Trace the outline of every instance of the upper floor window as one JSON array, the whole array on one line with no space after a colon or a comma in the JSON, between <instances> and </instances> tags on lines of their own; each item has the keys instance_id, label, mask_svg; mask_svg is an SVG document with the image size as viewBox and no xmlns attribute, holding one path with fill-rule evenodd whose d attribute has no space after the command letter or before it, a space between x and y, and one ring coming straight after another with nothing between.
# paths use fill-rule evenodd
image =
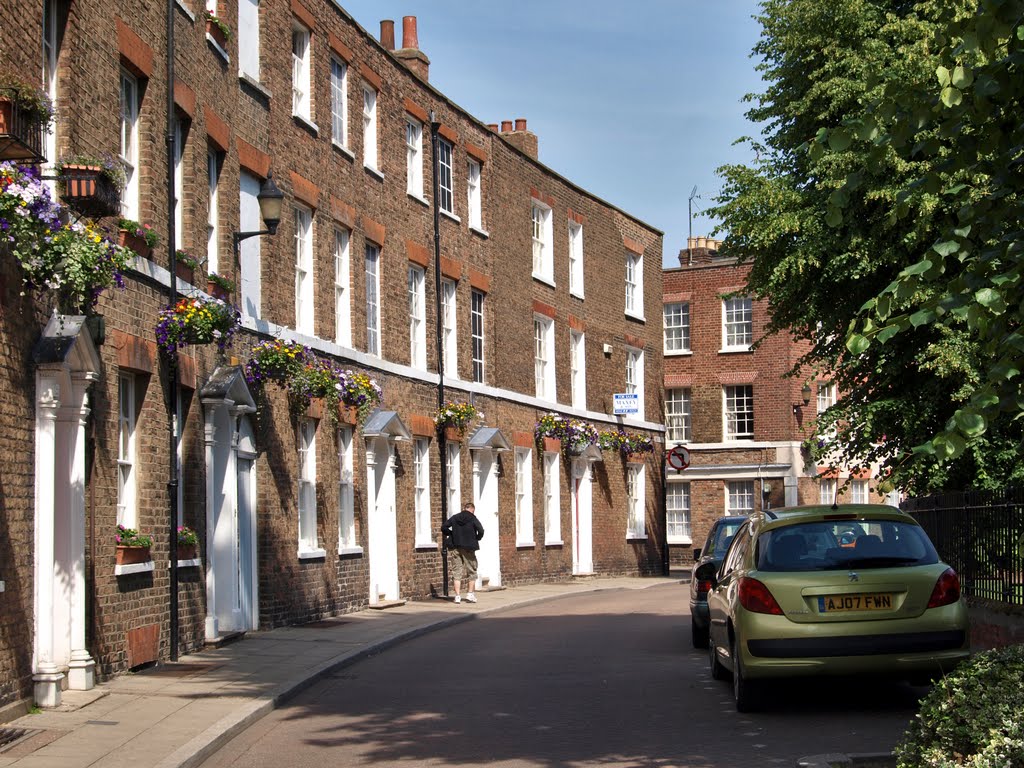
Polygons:
<instances>
[{"instance_id":1,"label":"upper floor window","mask_svg":"<svg viewBox=\"0 0 1024 768\"><path fill-rule=\"evenodd\" d=\"M683 544L691 542L691 522L690 487L689 483L672 482L667 484L666 495L667 534L669 543Z\"/></svg>"},{"instance_id":2,"label":"upper floor window","mask_svg":"<svg viewBox=\"0 0 1024 768\"><path fill-rule=\"evenodd\" d=\"M724 350L733 351L739 350L748 351L753 340L752 321L752 300L748 297L733 297L723 301L723 332Z\"/></svg>"},{"instance_id":3,"label":"upper floor window","mask_svg":"<svg viewBox=\"0 0 1024 768\"><path fill-rule=\"evenodd\" d=\"M302 206L294 206L295 229L295 327L297 331L310 335L314 334L314 309L312 211Z\"/></svg>"},{"instance_id":4,"label":"upper floor window","mask_svg":"<svg viewBox=\"0 0 1024 768\"><path fill-rule=\"evenodd\" d=\"M728 481L726 489L726 516L746 516L754 513L754 481Z\"/></svg>"},{"instance_id":5,"label":"upper floor window","mask_svg":"<svg viewBox=\"0 0 1024 768\"><path fill-rule=\"evenodd\" d=\"M122 68L120 75L120 160L125 172L125 183L121 195L121 209L123 217L134 220L139 218L139 197L140 193L138 131L139 109L139 88L137 78Z\"/></svg>"},{"instance_id":6,"label":"upper floor window","mask_svg":"<svg viewBox=\"0 0 1024 768\"><path fill-rule=\"evenodd\" d=\"M639 407L637 418L644 418L645 381L644 372L644 350L626 347L626 373L625 392L638 395Z\"/></svg>"},{"instance_id":7,"label":"upper floor window","mask_svg":"<svg viewBox=\"0 0 1024 768\"><path fill-rule=\"evenodd\" d=\"M481 163L470 158L467 162L467 210L468 226L482 231Z\"/></svg>"},{"instance_id":8,"label":"upper floor window","mask_svg":"<svg viewBox=\"0 0 1024 768\"><path fill-rule=\"evenodd\" d=\"M644 310L643 295L643 259L642 255L627 251L625 269L625 313L639 318L643 317Z\"/></svg>"},{"instance_id":9,"label":"upper floor window","mask_svg":"<svg viewBox=\"0 0 1024 768\"><path fill-rule=\"evenodd\" d=\"M749 384L739 386L728 386L724 388L725 406L725 440L753 440L754 433L753 388Z\"/></svg>"},{"instance_id":10,"label":"upper floor window","mask_svg":"<svg viewBox=\"0 0 1024 768\"><path fill-rule=\"evenodd\" d=\"M377 116L377 103L378 93L374 88L364 84L363 89L363 159L364 165L374 170L378 169Z\"/></svg>"},{"instance_id":11,"label":"upper floor window","mask_svg":"<svg viewBox=\"0 0 1024 768\"><path fill-rule=\"evenodd\" d=\"M354 480L352 439L354 433L351 427L345 426L338 429L339 474L339 551L354 550L357 546L355 527Z\"/></svg>"},{"instance_id":12,"label":"upper floor window","mask_svg":"<svg viewBox=\"0 0 1024 768\"><path fill-rule=\"evenodd\" d=\"M665 390L666 420L666 440L670 442L686 442L692 440L691 417L691 397L690 390L686 388L671 388Z\"/></svg>"},{"instance_id":13,"label":"upper floor window","mask_svg":"<svg viewBox=\"0 0 1024 768\"><path fill-rule=\"evenodd\" d=\"M334 239L334 295L335 317L335 341L341 346L352 347L350 283L350 232L346 229L336 229Z\"/></svg>"},{"instance_id":14,"label":"upper floor window","mask_svg":"<svg viewBox=\"0 0 1024 768\"><path fill-rule=\"evenodd\" d=\"M418 198L423 198L424 191L423 184L423 165L422 142L423 130L421 122L407 119L406 124L407 185L407 193Z\"/></svg>"},{"instance_id":15,"label":"upper floor window","mask_svg":"<svg viewBox=\"0 0 1024 768\"><path fill-rule=\"evenodd\" d=\"M238 22L237 33L239 64L239 73L259 83L260 75L260 26L259 21L261 0L238 0Z\"/></svg>"},{"instance_id":16,"label":"upper floor window","mask_svg":"<svg viewBox=\"0 0 1024 768\"><path fill-rule=\"evenodd\" d=\"M555 397L554 335L554 322L549 318L539 315L535 315L534 320L535 350L535 393L537 398L554 401Z\"/></svg>"},{"instance_id":17,"label":"upper floor window","mask_svg":"<svg viewBox=\"0 0 1024 768\"><path fill-rule=\"evenodd\" d=\"M690 352L690 308L688 302L674 302L664 304L664 350L665 354L684 352Z\"/></svg>"},{"instance_id":18,"label":"upper floor window","mask_svg":"<svg viewBox=\"0 0 1024 768\"><path fill-rule=\"evenodd\" d=\"M297 22L293 22L292 35L292 52L293 58L292 83L293 99L292 108L295 115L309 122L311 115L311 101L310 30Z\"/></svg>"},{"instance_id":19,"label":"upper floor window","mask_svg":"<svg viewBox=\"0 0 1024 768\"><path fill-rule=\"evenodd\" d=\"M571 399L573 407L586 409L586 370L585 333L570 329L570 375Z\"/></svg>"},{"instance_id":20,"label":"upper floor window","mask_svg":"<svg viewBox=\"0 0 1024 768\"><path fill-rule=\"evenodd\" d=\"M365 250L365 278L366 300L366 350L368 354L380 355L380 340L379 336L380 322L379 291L380 287L379 278L379 260L380 252L379 247L372 243L367 242Z\"/></svg>"},{"instance_id":21,"label":"upper floor window","mask_svg":"<svg viewBox=\"0 0 1024 768\"><path fill-rule=\"evenodd\" d=\"M135 375L122 371L118 377L118 449L117 462L118 470L117 523L130 528L137 528L137 514L135 468L136 444L136 418Z\"/></svg>"},{"instance_id":22,"label":"upper floor window","mask_svg":"<svg viewBox=\"0 0 1024 768\"><path fill-rule=\"evenodd\" d=\"M173 122L174 130L174 210L175 232L175 249L182 249L184 245L184 231L185 227L184 216L184 190L185 178L184 160L186 155L185 150L185 143L188 133L185 122L179 114L175 114Z\"/></svg>"},{"instance_id":23,"label":"upper floor window","mask_svg":"<svg viewBox=\"0 0 1024 768\"><path fill-rule=\"evenodd\" d=\"M44 0L43 7L42 41L43 57L43 82L46 93L52 104L57 104L60 96L59 91L58 64L63 25L65 21L67 10L65 0ZM57 161L58 133L59 123L55 122L44 136L44 144L45 156L51 165Z\"/></svg>"},{"instance_id":24,"label":"upper floor window","mask_svg":"<svg viewBox=\"0 0 1024 768\"><path fill-rule=\"evenodd\" d=\"M348 147L348 119L347 96L347 65L336 58L332 57L330 74L331 92L332 140L336 145L346 148Z\"/></svg>"},{"instance_id":25,"label":"upper floor window","mask_svg":"<svg viewBox=\"0 0 1024 768\"><path fill-rule=\"evenodd\" d=\"M456 282L445 278L442 282L441 296L442 300L442 338L444 361L444 375L450 378L458 378L457 322L456 289Z\"/></svg>"},{"instance_id":26,"label":"upper floor window","mask_svg":"<svg viewBox=\"0 0 1024 768\"><path fill-rule=\"evenodd\" d=\"M551 283L554 283L552 234L551 209L535 200L532 204L532 237L533 259L533 276Z\"/></svg>"},{"instance_id":27,"label":"upper floor window","mask_svg":"<svg viewBox=\"0 0 1024 768\"><path fill-rule=\"evenodd\" d=\"M452 173L453 167L452 162L453 150L451 142L438 138L438 175L439 197L438 203L440 210L454 215L453 175Z\"/></svg>"},{"instance_id":28,"label":"upper floor window","mask_svg":"<svg viewBox=\"0 0 1024 768\"><path fill-rule=\"evenodd\" d=\"M430 495L430 477L429 456L430 440L425 438L417 438L414 442L414 506L415 528L415 543L416 547L433 546Z\"/></svg>"},{"instance_id":29,"label":"upper floor window","mask_svg":"<svg viewBox=\"0 0 1024 768\"><path fill-rule=\"evenodd\" d=\"M633 539L640 538L646 538L645 517L645 507L646 489L645 474L646 466L642 464L628 464L626 468L627 502L627 538Z\"/></svg>"},{"instance_id":30,"label":"upper floor window","mask_svg":"<svg viewBox=\"0 0 1024 768\"><path fill-rule=\"evenodd\" d=\"M222 154L211 147L207 151L208 199L207 244L207 271L213 273L219 273L219 242L220 238L219 219L219 178L222 165Z\"/></svg>"},{"instance_id":31,"label":"upper floor window","mask_svg":"<svg viewBox=\"0 0 1024 768\"><path fill-rule=\"evenodd\" d=\"M833 478L821 478L819 481L819 503L825 505L831 505L837 502L837 480Z\"/></svg>"},{"instance_id":32,"label":"upper floor window","mask_svg":"<svg viewBox=\"0 0 1024 768\"><path fill-rule=\"evenodd\" d=\"M817 413L822 413L835 404L836 400L836 394L835 384L831 382L819 382L817 386Z\"/></svg>"},{"instance_id":33,"label":"upper floor window","mask_svg":"<svg viewBox=\"0 0 1024 768\"><path fill-rule=\"evenodd\" d=\"M471 295L471 328L473 372L473 381L483 383L484 377L484 292L473 289Z\"/></svg>"},{"instance_id":34,"label":"upper floor window","mask_svg":"<svg viewBox=\"0 0 1024 768\"><path fill-rule=\"evenodd\" d=\"M572 294L582 298L584 294L583 229L582 225L574 221L570 221L568 225L569 243L569 289Z\"/></svg>"},{"instance_id":35,"label":"upper floor window","mask_svg":"<svg viewBox=\"0 0 1024 768\"><path fill-rule=\"evenodd\" d=\"M532 452L531 448L515 447L515 502L516 540L517 546L531 546L534 542L533 518Z\"/></svg>"},{"instance_id":36,"label":"upper floor window","mask_svg":"<svg viewBox=\"0 0 1024 768\"><path fill-rule=\"evenodd\" d=\"M869 485L868 480L861 479L851 481L851 503L858 504L865 504L869 503Z\"/></svg>"},{"instance_id":37,"label":"upper floor window","mask_svg":"<svg viewBox=\"0 0 1024 768\"><path fill-rule=\"evenodd\" d=\"M298 522L299 554L318 554L316 483L317 474L316 465L316 419L302 418L299 422L299 480L298 507L299 518Z\"/></svg>"},{"instance_id":38,"label":"upper floor window","mask_svg":"<svg viewBox=\"0 0 1024 768\"><path fill-rule=\"evenodd\" d=\"M423 268L417 265L409 264L408 276L409 315L410 341L410 366L421 369L426 369L426 329L425 306L425 272Z\"/></svg>"}]
</instances>

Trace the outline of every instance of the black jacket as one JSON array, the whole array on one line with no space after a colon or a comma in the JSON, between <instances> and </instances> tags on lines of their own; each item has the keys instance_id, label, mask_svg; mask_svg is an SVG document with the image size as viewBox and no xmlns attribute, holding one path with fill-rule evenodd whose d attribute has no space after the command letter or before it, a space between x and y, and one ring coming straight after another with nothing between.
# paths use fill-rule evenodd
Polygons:
<instances>
[{"instance_id":1,"label":"black jacket","mask_svg":"<svg viewBox=\"0 0 1024 768\"><path fill-rule=\"evenodd\" d=\"M441 527L442 535L448 537L449 547L471 550L479 550L478 542L484 536L484 530L482 525L474 514L464 510L450 517Z\"/></svg>"}]
</instances>

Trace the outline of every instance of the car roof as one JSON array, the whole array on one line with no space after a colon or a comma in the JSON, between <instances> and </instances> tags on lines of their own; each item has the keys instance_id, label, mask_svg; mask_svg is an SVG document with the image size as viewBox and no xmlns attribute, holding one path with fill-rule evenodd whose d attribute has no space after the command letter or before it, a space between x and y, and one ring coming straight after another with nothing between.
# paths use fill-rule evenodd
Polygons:
<instances>
[{"instance_id":1,"label":"car roof","mask_svg":"<svg viewBox=\"0 0 1024 768\"><path fill-rule=\"evenodd\" d=\"M790 525L799 522L815 522L845 520L889 520L917 524L912 516L896 507L882 504L816 504L787 507L755 513L763 530Z\"/></svg>"}]
</instances>

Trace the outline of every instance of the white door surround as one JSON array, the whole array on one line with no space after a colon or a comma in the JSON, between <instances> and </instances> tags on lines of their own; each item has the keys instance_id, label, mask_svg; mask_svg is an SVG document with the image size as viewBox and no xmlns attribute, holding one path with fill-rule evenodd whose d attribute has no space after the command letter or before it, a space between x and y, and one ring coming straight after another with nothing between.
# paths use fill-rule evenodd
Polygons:
<instances>
[{"instance_id":1,"label":"white door surround","mask_svg":"<svg viewBox=\"0 0 1024 768\"><path fill-rule=\"evenodd\" d=\"M570 490L572 543L573 551L573 575L586 575L594 573L593 554L592 466L594 459L574 458L572 464Z\"/></svg>"},{"instance_id":2,"label":"white door surround","mask_svg":"<svg viewBox=\"0 0 1024 768\"><path fill-rule=\"evenodd\" d=\"M498 484L499 480L500 453L511 451L512 445L496 427L480 427L470 438L468 444L472 456L473 496L477 516L484 529L484 535L477 553L478 563L477 588L496 588L502 585L500 557L499 502Z\"/></svg>"}]
</instances>

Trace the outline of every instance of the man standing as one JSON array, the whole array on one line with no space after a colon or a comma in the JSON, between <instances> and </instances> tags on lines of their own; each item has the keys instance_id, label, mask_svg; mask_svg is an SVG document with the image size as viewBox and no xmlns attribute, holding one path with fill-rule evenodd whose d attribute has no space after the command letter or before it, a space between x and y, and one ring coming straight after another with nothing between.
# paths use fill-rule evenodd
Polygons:
<instances>
[{"instance_id":1,"label":"man standing","mask_svg":"<svg viewBox=\"0 0 1024 768\"><path fill-rule=\"evenodd\" d=\"M461 603L461 582L464 578L468 583L466 601L476 603L473 585L477 577L477 557L476 552L479 548L479 541L484 535L484 528L475 515L475 504L469 503L463 507L462 511L454 515L442 524L441 530L449 548L454 552L456 565L454 582L455 596L454 603Z\"/></svg>"}]
</instances>

